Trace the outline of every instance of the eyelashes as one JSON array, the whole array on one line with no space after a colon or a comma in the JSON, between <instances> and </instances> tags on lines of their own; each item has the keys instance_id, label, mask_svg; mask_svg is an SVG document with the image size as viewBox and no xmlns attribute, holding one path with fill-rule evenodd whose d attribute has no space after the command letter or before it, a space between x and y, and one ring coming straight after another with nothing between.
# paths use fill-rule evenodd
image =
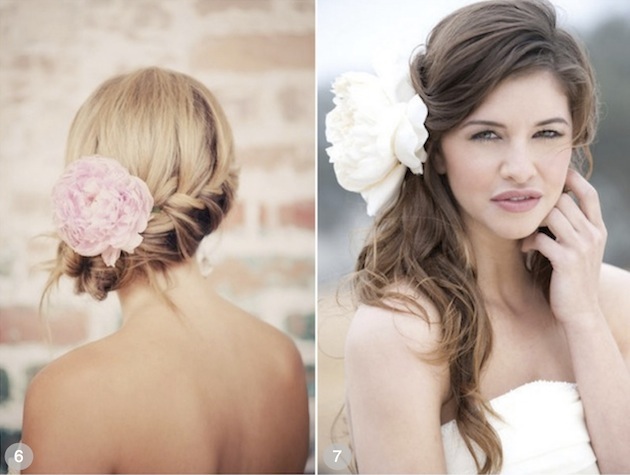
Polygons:
<instances>
[{"instance_id":1,"label":"eyelashes","mask_svg":"<svg viewBox=\"0 0 630 475\"><path fill-rule=\"evenodd\" d=\"M550 138L548 139L562 137L564 136L564 134L555 130L551 129L547 129L537 132L533 137Z\"/></svg>"},{"instance_id":2,"label":"eyelashes","mask_svg":"<svg viewBox=\"0 0 630 475\"><path fill-rule=\"evenodd\" d=\"M490 141L499 139L499 135L498 137L497 134L490 130L485 130L474 134L470 139L474 141Z\"/></svg>"},{"instance_id":3,"label":"eyelashes","mask_svg":"<svg viewBox=\"0 0 630 475\"><path fill-rule=\"evenodd\" d=\"M491 130L484 130L473 134L470 138L470 140L481 142L487 142L491 141L500 140L502 137L498 135L495 131ZM551 139L559 138L564 137L565 134L559 131L552 129L544 129L534 133L532 138Z\"/></svg>"}]
</instances>

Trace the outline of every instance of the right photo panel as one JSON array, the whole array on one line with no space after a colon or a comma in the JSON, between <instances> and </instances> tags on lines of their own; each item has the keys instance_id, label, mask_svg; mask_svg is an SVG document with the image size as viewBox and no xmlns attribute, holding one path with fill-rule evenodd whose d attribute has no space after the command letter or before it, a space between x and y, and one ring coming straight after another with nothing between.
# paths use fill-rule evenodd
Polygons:
<instances>
[{"instance_id":1,"label":"right photo panel","mask_svg":"<svg viewBox=\"0 0 630 475\"><path fill-rule=\"evenodd\" d=\"M629 473L630 406L630 204L630 90L628 84L630 57L630 3L625 0L582 1L564 0L447 0L436 2L361 0L317 0L318 239L317 262L317 473Z\"/></svg>"}]
</instances>

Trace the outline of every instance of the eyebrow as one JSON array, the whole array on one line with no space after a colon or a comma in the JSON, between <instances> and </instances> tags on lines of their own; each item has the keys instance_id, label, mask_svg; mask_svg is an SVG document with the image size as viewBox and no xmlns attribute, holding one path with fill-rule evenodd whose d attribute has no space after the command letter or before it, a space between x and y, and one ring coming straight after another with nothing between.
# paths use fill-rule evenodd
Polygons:
<instances>
[{"instance_id":1,"label":"eyebrow","mask_svg":"<svg viewBox=\"0 0 630 475\"><path fill-rule=\"evenodd\" d=\"M462 128L470 126L477 125L487 126L506 129L507 126L498 122L485 120L472 120L465 122L462 126ZM543 126L555 123L560 123L564 124L568 126L569 124L565 118L559 117L555 117L553 118L547 119L539 122L535 124L536 127Z\"/></svg>"}]
</instances>

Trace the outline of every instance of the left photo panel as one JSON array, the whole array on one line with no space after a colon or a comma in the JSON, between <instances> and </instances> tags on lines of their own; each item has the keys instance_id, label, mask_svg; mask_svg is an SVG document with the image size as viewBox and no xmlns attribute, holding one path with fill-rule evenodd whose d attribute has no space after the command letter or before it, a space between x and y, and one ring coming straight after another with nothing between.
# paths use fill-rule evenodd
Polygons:
<instances>
[{"instance_id":1,"label":"left photo panel","mask_svg":"<svg viewBox=\"0 0 630 475\"><path fill-rule=\"evenodd\" d=\"M0 0L0 337L0 473L315 473L315 149L315 0L149 0L133 2L86 1Z\"/></svg>"}]
</instances>

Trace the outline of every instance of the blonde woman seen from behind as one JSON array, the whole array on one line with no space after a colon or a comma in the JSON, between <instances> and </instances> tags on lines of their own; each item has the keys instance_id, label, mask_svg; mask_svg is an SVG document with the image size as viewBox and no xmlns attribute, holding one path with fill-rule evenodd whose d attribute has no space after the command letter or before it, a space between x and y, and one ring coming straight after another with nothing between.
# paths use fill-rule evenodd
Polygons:
<instances>
[{"instance_id":1,"label":"blonde woman seen from behind","mask_svg":"<svg viewBox=\"0 0 630 475\"><path fill-rule=\"evenodd\" d=\"M630 295L630 273L602 263L606 234L596 190L584 179L593 164L589 148L596 132L597 98L593 72L584 48L568 32L556 26L555 8L546 0L488 0L459 9L439 22L410 62L409 73L395 88L387 80L403 77L376 64L378 78L352 72L335 82L336 107L327 120L330 157L342 187L361 192L376 220L359 256L353 282L359 305L348 334L345 354L347 413L358 470L364 473L626 473L630 472Z\"/></svg>"},{"instance_id":2,"label":"blonde woman seen from behind","mask_svg":"<svg viewBox=\"0 0 630 475\"><path fill-rule=\"evenodd\" d=\"M65 275L74 280L77 293L87 293L99 301L117 291L124 321L117 333L77 349L52 362L35 377L27 392L22 440L32 448L35 460L25 473L290 473L303 472L308 450L308 412L305 376L300 356L290 338L229 303L208 287L193 257L202 238L216 230L234 202L237 183L230 128L221 107L207 88L187 75L151 67L108 80L94 92L77 113L68 138L66 171L53 190L54 219L62 239L45 294Z\"/></svg>"}]
</instances>

